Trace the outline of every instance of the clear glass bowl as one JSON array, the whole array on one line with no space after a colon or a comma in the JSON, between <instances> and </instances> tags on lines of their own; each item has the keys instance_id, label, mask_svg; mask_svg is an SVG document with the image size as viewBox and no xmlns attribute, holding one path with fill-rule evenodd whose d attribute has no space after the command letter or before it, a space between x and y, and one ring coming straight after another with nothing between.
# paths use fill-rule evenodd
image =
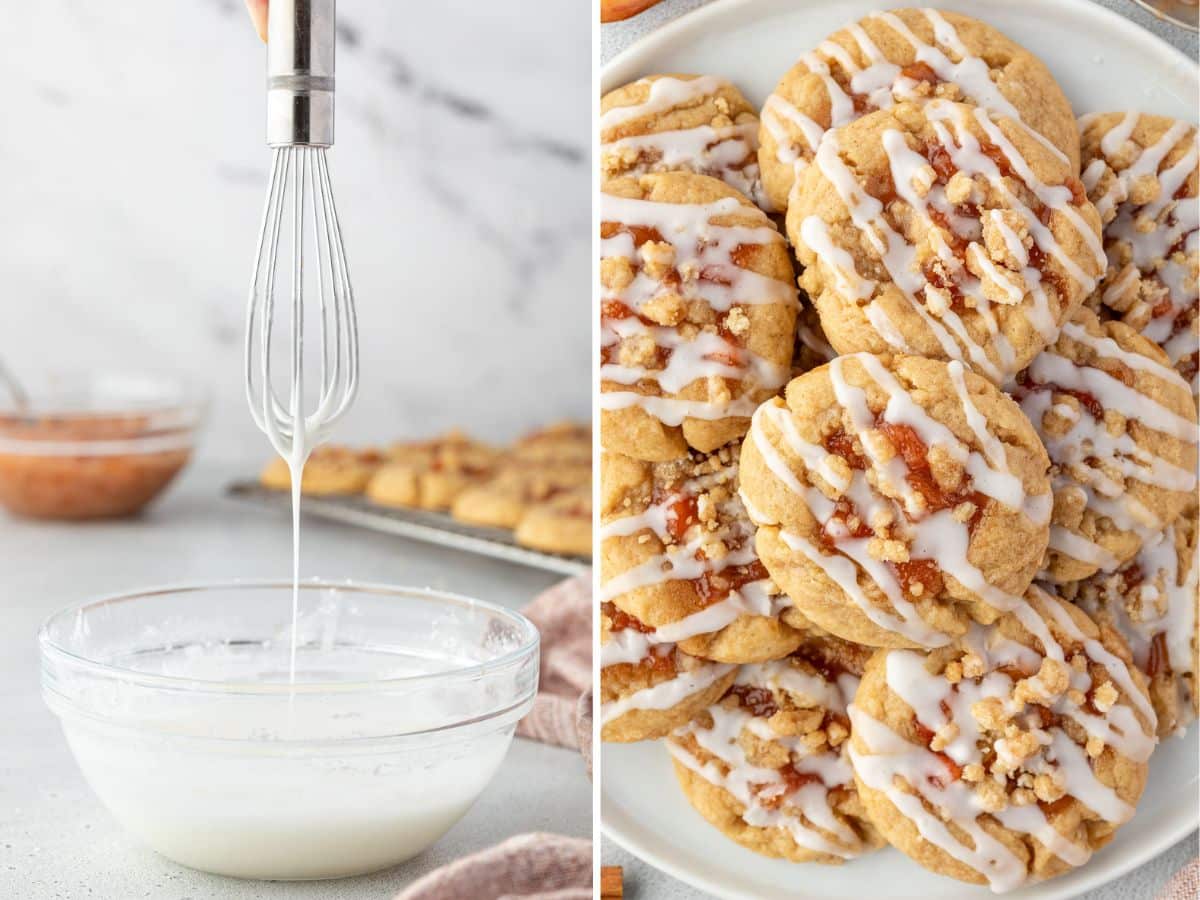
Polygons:
<instances>
[{"instance_id":1,"label":"clear glass bowl","mask_svg":"<svg viewBox=\"0 0 1200 900\"><path fill-rule=\"evenodd\" d=\"M35 518L78 519L114 517L135 514L158 495L188 462L206 406L200 394L182 382L161 376L108 373L64 373L25 386L29 393L27 404L19 407L8 397L0 405L0 503L16 514Z\"/></svg>"},{"instance_id":2,"label":"clear glass bowl","mask_svg":"<svg viewBox=\"0 0 1200 900\"><path fill-rule=\"evenodd\" d=\"M518 722L531 708L538 683L538 631L524 616L493 604L425 590L350 584L301 582L294 683L290 683L292 587L290 583L239 583L168 588L97 600L63 610L47 621L40 634L43 696L59 718L76 759L94 792L127 829L163 855L192 868L236 877L297 880L350 876L396 865L426 849L462 817L499 768Z\"/></svg>"}]
</instances>

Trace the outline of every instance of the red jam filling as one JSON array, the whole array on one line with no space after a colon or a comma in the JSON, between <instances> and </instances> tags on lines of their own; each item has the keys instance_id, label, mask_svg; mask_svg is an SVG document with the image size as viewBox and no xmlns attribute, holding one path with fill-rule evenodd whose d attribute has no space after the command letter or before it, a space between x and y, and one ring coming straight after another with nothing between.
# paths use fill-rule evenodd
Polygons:
<instances>
[{"instance_id":1,"label":"red jam filling","mask_svg":"<svg viewBox=\"0 0 1200 900\"><path fill-rule=\"evenodd\" d=\"M946 768L952 782L960 779L962 774L962 768L951 758L943 752L933 751L930 747L934 737L935 733L914 717L913 724L918 736L926 747L941 761ZM947 783L935 775L931 775L928 780L938 788L944 788ZM941 706L946 709L944 701Z\"/></svg>"},{"instance_id":2,"label":"red jam filling","mask_svg":"<svg viewBox=\"0 0 1200 900\"><path fill-rule=\"evenodd\" d=\"M918 598L935 597L940 594L944 586L940 568L935 561L928 559L913 559L906 562L898 562L893 565L902 588L910 597ZM921 590L915 590L919 584Z\"/></svg>"},{"instance_id":3,"label":"red jam filling","mask_svg":"<svg viewBox=\"0 0 1200 900\"><path fill-rule=\"evenodd\" d=\"M773 715L779 710L771 691L751 685L735 685L729 689L728 694L737 700L738 705L750 712L752 716L767 718Z\"/></svg>"},{"instance_id":4,"label":"red jam filling","mask_svg":"<svg viewBox=\"0 0 1200 900\"><path fill-rule=\"evenodd\" d=\"M652 633L656 630L636 618L629 615L617 607L611 602L606 601L601 604L601 611L610 621L610 632L617 632L628 629L642 633Z\"/></svg>"},{"instance_id":5,"label":"red jam filling","mask_svg":"<svg viewBox=\"0 0 1200 900\"><path fill-rule=\"evenodd\" d=\"M675 497L666 507L666 526L668 533L676 543L681 543L689 528L699 523L696 497L692 495L682 494Z\"/></svg>"},{"instance_id":6,"label":"red jam filling","mask_svg":"<svg viewBox=\"0 0 1200 900\"><path fill-rule=\"evenodd\" d=\"M923 154L934 170L940 183L946 184L958 171L948 150L938 140L928 140L923 147ZM1061 298L1067 296L1069 286L1061 274L1045 268L1046 254L1036 243L1029 251L1029 265L1040 272L1043 281L1053 287ZM938 210L930 208L927 212L930 218L945 234L950 247L959 259L963 259L969 241L953 229L947 217ZM951 295L951 308L959 313L964 308L963 296L959 288L940 274L927 262L922 269L927 281ZM1019 178L1012 164L1000 147L987 141L980 141L980 151L991 159L1002 177ZM1088 200L1081 180L1070 176L1063 184L1071 193L1073 205L1080 206ZM1037 201L1032 201L1035 214L1043 226L1049 226L1053 211L1050 207ZM976 219L980 213L974 204L962 204L959 211Z\"/></svg>"},{"instance_id":7,"label":"red jam filling","mask_svg":"<svg viewBox=\"0 0 1200 900\"><path fill-rule=\"evenodd\" d=\"M820 782L820 777L813 773L806 773L797 771L791 763L786 763L779 771L787 787L787 794L794 793L806 785L811 783Z\"/></svg>"},{"instance_id":8,"label":"red jam filling","mask_svg":"<svg viewBox=\"0 0 1200 900\"><path fill-rule=\"evenodd\" d=\"M767 571L759 560L744 565L730 566L718 572L706 572L693 581L697 595L706 607L723 599L750 583L768 578Z\"/></svg>"},{"instance_id":9,"label":"red jam filling","mask_svg":"<svg viewBox=\"0 0 1200 900\"><path fill-rule=\"evenodd\" d=\"M655 327L657 323L642 316L622 302L610 298L601 301L601 321L602 327L614 321L635 318L647 327ZM601 365L619 364L620 341L600 346ZM654 369L664 369L669 361L673 351L669 348L655 346L653 362L645 368Z\"/></svg>"},{"instance_id":10,"label":"red jam filling","mask_svg":"<svg viewBox=\"0 0 1200 900\"><path fill-rule=\"evenodd\" d=\"M1091 416L1098 421L1102 421L1104 416L1104 408L1094 394L1086 391L1065 388L1053 383L1043 383L1032 381L1027 371L1023 371L1015 378L1020 389L1015 395L1019 402L1028 392L1047 391L1073 396Z\"/></svg>"},{"instance_id":11,"label":"red jam filling","mask_svg":"<svg viewBox=\"0 0 1200 900\"><path fill-rule=\"evenodd\" d=\"M610 221L601 222L601 239L609 239L623 233L631 235L635 247L640 247L647 242L665 242L661 233L655 228L651 226L635 225Z\"/></svg>"},{"instance_id":12,"label":"red jam filling","mask_svg":"<svg viewBox=\"0 0 1200 900\"><path fill-rule=\"evenodd\" d=\"M859 539L872 537L874 532L868 523L862 520L852 502L843 496L835 502L835 509L818 534L818 541L827 554L835 552L835 545L838 540L849 538Z\"/></svg>"},{"instance_id":13,"label":"red jam filling","mask_svg":"<svg viewBox=\"0 0 1200 900\"><path fill-rule=\"evenodd\" d=\"M964 482L957 490L944 490L933 476L927 457L928 450L916 431L909 426L877 420L876 427L883 433L902 456L908 469L907 479L914 490L921 494L926 503L927 512L931 514L938 511L955 507L965 502L974 503L975 511L968 523L968 529L973 530L982 516L988 500L987 496L970 488L968 479L964 477Z\"/></svg>"},{"instance_id":14,"label":"red jam filling","mask_svg":"<svg viewBox=\"0 0 1200 900\"><path fill-rule=\"evenodd\" d=\"M849 466L853 470L865 470L867 466L866 460L855 448L855 440L842 429L838 429L827 436L821 444L828 453L841 457Z\"/></svg>"},{"instance_id":15,"label":"red jam filling","mask_svg":"<svg viewBox=\"0 0 1200 900\"><path fill-rule=\"evenodd\" d=\"M935 85L939 84L941 80L933 69L926 63L922 61L916 61L901 68L900 73L902 76L914 81L925 82L931 85Z\"/></svg>"},{"instance_id":16,"label":"red jam filling","mask_svg":"<svg viewBox=\"0 0 1200 900\"><path fill-rule=\"evenodd\" d=\"M1146 666L1147 677L1154 678L1167 670L1169 657L1166 642L1166 632L1158 632L1151 641L1149 654Z\"/></svg>"}]
</instances>

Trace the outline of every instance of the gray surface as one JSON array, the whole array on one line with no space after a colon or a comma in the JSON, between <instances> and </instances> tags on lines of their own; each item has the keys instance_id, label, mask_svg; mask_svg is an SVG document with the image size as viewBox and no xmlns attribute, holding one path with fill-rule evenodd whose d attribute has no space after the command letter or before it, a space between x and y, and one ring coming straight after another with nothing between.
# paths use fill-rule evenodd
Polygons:
<instances>
[{"instance_id":1,"label":"gray surface","mask_svg":"<svg viewBox=\"0 0 1200 900\"><path fill-rule=\"evenodd\" d=\"M632 900L692 900L709 896L643 863L610 840L602 843L602 864L624 866L626 882L626 896ZM1181 867L1188 858L1197 854L1197 838L1193 835L1137 870L1090 895L1090 900L1146 900L1153 897L1170 876ZM601 60L606 62L634 42L684 13L704 5L711 0L665 0L657 6L630 21L603 26L601 37ZM1165 24L1129 0L1097 0L1100 4L1129 18L1166 40L1195 59L1197 55L1197 35Z\"/></svg>"},{"instance_id":2,"label":"gray surface","mask_svg":"<svg viewBox=\"0 0 1200 900\"><path fill-rule=\"evenodd\" d=\"M685 13L705 5L713 0L664 0L658 5L632 19L603 26L601 36L601 61L605 64L618 53L639 39ZM1198 53L1198 35L1170 25L1157 18L1131 0L1093 0L1100 5L1115 11L1169 42L1195 59Z\"/></svg>"},{"instance_id":3,"label":"gray surface","mask_svg":"<svg viewBox=\"0 0 1200 900\"><path fill-rule=\"evenodd\" d=\"M242 577L284 577L290 570L290 526L286 518L219 496L224 483L245 471L211 465L190 469L176 488L143 518L123 523L72 525L17 522L0 513L0 809L0 897L27 900L119 900L147 897L157 900L246 900L264 898L339 900L384 900L417 876L452 859L518 833L539 829L585 837L591 830L591 790L579 755L516 738L499 774L469 814L429 851L406 865L377 875L333 882L285 883L248 882L206 875L173 864L128 838L93 797L75 766L59 728L39 697L35 634L43 619L61 606L92 596L162 583ZM303 574L441 588L517 607L559 576L492 561L478 560L450 550L321 522L307 522L302 533Z\"/></svg>"}]
</instances>

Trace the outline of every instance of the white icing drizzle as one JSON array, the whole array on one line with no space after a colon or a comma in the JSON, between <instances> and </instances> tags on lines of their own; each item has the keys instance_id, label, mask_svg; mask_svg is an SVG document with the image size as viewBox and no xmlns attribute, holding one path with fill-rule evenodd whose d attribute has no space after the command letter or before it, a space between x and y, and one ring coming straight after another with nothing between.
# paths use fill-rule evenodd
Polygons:
<instances>
[{"instance_id":1,"label":"white icing drizzle","mask_svg":"<svg viewBox=\"0 0 1200 900\"><path fill-rule=\"evenodd\" d=\"M734 669L733 665L704 663L695 668L677 673L674 677L611 702L601 704L601 723L606 724L630 712L638 710L665 710L673 708L695 694L711 686Z\"/></svg>"},{"instance_id":2,"label":"white icing drizzle","mask_svg":"<svg viewBox=\"0 0 1200 900\"><path fill-rule=\"evenodd\" d=\"M609 601L632 591L676 580L694 580L707 573L718 573L732 566L749 565L757 560L752 545L748 544L730 552L718 560L694 557L714 538L703 534L684 544L679 544L608 580L601 586L601 602Z\"/></svg>"},{"instance_id":3,"label":"white icing drizzle","mask_svg":"<svg viewBox=\"0 0 1200 900\"><path fill-rule=\"evenodd\" d=\"M620 303L634 314L626 317L605 317L601 330L601 348L615 348L624 341L648 339L670 354L662 368L606 362L601 367L601 379L608 385L629 386L654 382L666 396L651 396L631 391L609 390L602 393L600 403L605 410L639 406L668 425L678 425L687 417L714 419L751 414L755 404L753 396L760 389L775 390L785 382L789 373L787 364L777 364L706 330L692 340L685 339L677 328L644 321L638 315L646 304L671 294L687 302L702 301L719 314L740 307L766 303L797 307L796 290L790 281L775 280L735 264L733 254L741 246L780 243L782 238L761 212L747 207L732 197L705 204L677 204L618 197L601 192L601 221L655 230L674 250L673 270L687 276L669 284L650 276L639 264L631 281L620 289L601 288L605 303ZM744 390L726 401L682 400L672 396L695 382L718 378L740 381ZM637 265L643 253L627 230L601 241L601 258L623 257ZM713 225L714 219L735 214L761 217L761 225Z\"/></svg>"},{"instance_id":4,"label":"white icing drizzle","mask_svg":"<svg viewBox=\"0 0 1200 900\"><path fill-rule=\"evenodd\" d=\"M783 401L777 398L762 405L753 417L749 437L775 479L802 500L820 528L836 541L836 552L828 553L804 536L783 527L779 539L822 571L877 626L904 636L923 647L944 646L951 638L927 625L906 593L895 568L868 552L872 537L854 538L845 531L829 493L850 500L860 521L871 524L884 511L897 525L899 536L909 544L911 559L932 559L942 571L997 609L1010 610L1022 601L988 582L968 558L969 526L949 509L926 512L924 499L910 482L908 466L900 453L885 455L868 436L877 428L876 420L911 428L927 448L939 447L962 466L971 479L973 489L1011 509L1020 510L1035 526L1047 522L1050 510L1050 496L1028 496L1021 481L1009 470L1004 446L988 432L987 423L968 394L962 365L950 362L948 368L965 416L983 452L973 449L919 406L894 376L871 354L855 354L834 359L827 368L839 406L847 412L876 482L868 482L866 471L852 469L849 481L833 467L830 453L824 447L804 441ZM847 382L842 368L852 358L889 399L878 417L869 408L865 391ZM859 579L863 576L887 597L891 611L872 601ZM774 524L751 505L753 520L760 525ZM796 474L796 465L804 472L804 479Z\"/></svg>"},{"instance_id":5,"label":"white icing drizzle","mask_svg":"<svg viewBox=\"0 0 1200 900\"><path fill-rule=\"evenodd\" d=\"M764 718L739 705L730 707L717 703L708 709L712 724L707 728L698 719L678 730L667 745L674 759L713 785L727 791L742 807L742 821L755 828L781 828L800 846L812 851L848 859L867 851L858 835L832 810L830 790L853 790L853 777L843 749L826 746L815 752L797 738L777 735ZM784 660L741 667L735 684L788 695L805 708L821 707L833 713L843 713L858 683L852 675L843 675L835 685ZM779 743L790 752L790 764L796 772L816 778L792 791L781 771L756 765L748 758L740 739L746 731L762 740ZM699 758L680 742L690 737L703 753Z\"/></svg>"},{"instance_id":6,"label":"white icing drizzle","mask_svg":"<svg viewBox=\"0 0 1200 900\"><path fill-rule=\"evenodd\" d=\"M610 632L608 640L601 643L600 664L601 669L623 664L637 664L653 655L660 655L671 650L670 642L661 641L655 631L643 632L633 627Z\"/></svg>"},{"instance_id":7,"label":"white icing drizzle","mask_svg":"<svg viewBox=\"0 0 1200 900\"><path fill-rule=\"evenodd\" d=\"M1177 413L1092 364L1079 364L1064 355L1061 341L1035 358L1026 373L1032 385L1016 391L1021 407L1039 433L1056 468L1052 476L1052 488L1063 503L1071 499L1066 492L1081 491L1085 507L1095 517L1108 517L1119 529L1136 533L1145 543L1157 540L1165 524L1148 506L1104 470L1115 470L1126 482L1133 481L1161 491L1190 493L1196 490L1196 473L1152 452L1148 447L1136 442L1128 427L1117 437L1080 402L1078 410L1054 402L1054 390L1063 389L1092 395L1103 410L1119 410L1127 419L1188 445L1197 443L1197 426L1194 419ZM1098 357L1115 360L1138 372L1147 373L1184 397L1190 389L1177 372L1140 353L1124 350L1110 337L1093 335L1078 321L1065 324L1062 338L1085 346ZM1051 529L1050 550L1096 567L1102 572L1113 572L1123 561L1081 532L1056 525ZM1051 434L1044 420L1053 413L1069 423L1063 434Z\"/></svg>"},{"instance_id":8,"label":"white icing drizzle","mask_svg":"<svg viewBox=\"0 0 1200 900\"><path fill-rule=\"evenodd\" d=\"M983 700L996 702L1041 745L1033 754L1018 762L1007 747L1007 737L992 744L999 758L1032 775L1056 774L1066 795L1076 798L1097 816L1118 825L1132 817L1134 808L1098 779L1084 750L1056 722L1044 728L1036 706L1026 706L1014 699L1014 679L1003 667L1016 665L1035 682L1044 657L1064 664L1071 688L1055 697L1049 709L1059 717L1072 719L1088 733L1136 762L1145 762L1155 746L1153 710L1124 663L1079 628L1059 600L1033 588L1036 605L1025 601L1013 612L1043 647L1040 652L1004 637L998 629L974 625L963 643L983 661L984 675L952 683L925 670L925 655L910 651L891 651L886 658L886 686L912 708L917 721L928 731L947 736L940 753L911 742L853 704L849 710L855 741L866 750L849 749L856 774L872 789L883 792L900 813L912 821L923 838L987 878L994 891L1008 891L1029 881L1026 864L983 829L978 817L989 814L1004 827L1031 836L1066 863L1077 867L1088 860L1091 850L1059 833L1036 803L988 812L974 786L956 775L945 759L961 768L984 765L985 738L971 708ZM1071 668L1044 615L1095 663L1101 664L1125 696L1101 716L1086 710L1071 697L1086 696L1093 685L1089 673ZM966 834L973 845L958 840L947 826L948 822ZM1151 723L1149 733L1136 717L1134 707Z\"/></svg>"},{"instance_id":9,"label":"white icing drizzle","mask_svg":"<svg viewBox=\"0 0 1200 900\"><path fill-rule=\"evenodd\" d=\"M985 211L1021 267L1018 273L995 264L984 247L978 221L960 214L946 198L943 184L929 182L930 166L925 156L910 148L904 133L889 129L881 135L897 196L927 222L931 245L962 296L970 299L969 313L958 314L945 301L932 306L928 292L935 289L918 266L918 249L892 227L881 201L868 193L841 158L837 135L828 133L817 148L814 161L847 208L854 223L882 263L891 280L936 341L946 358L965 362L997 383L1014 374L1015 352L997 319L997 314L972 266L1008 296L1007 310L1017 308L1049 343L1058 333L1058 317L1065 298L1059 298L1059 310L1052 309L1042 282L1042 272L1030 263L1029 254L1016 233L1000 218L998 210ZM1094 279L1066 252L1049 228L1009 188L996 162L984 152L966 120L966 107L938 100L924 106L940 143L959 172L968 177L982 177L1001 192L1013 212L1022 219L1039 250L1058 261L1085 293L1094 287ZM800 223L800 238L832 273L840 294L856 300L869 300L863 312L882 338L892 346L906 351L904 340L875 296L878 284L860 278L850 253L834 241L824 220L810 215ZM1100 241L1072 205L1072 193L1067 187L1045 185L982 107L969 114L1041 203L1065 218L1097 256L1097 268L1104 266ZM965 245L962 258L957 257L943 236L944 222ZM969 314L975 328L984 330L977 338L962 317ZM918 192L917 181L926 187Z\"/></svg>"},{"instance_id":10,"label":"white icing drizzle","mask_svg":"<svg viewBox=\"0 0 1200 900\"><path fill-rule=\"evenodd\" d=\"M614 107L601 115L599 125L601 133L631 120L668 111L674 108L688 105L707 95L718 93L726 85L723 80L714 76L704 76L687 79L668 77L640 79L636 84L649 84L647 99L638 104Z\"/></svg>"},{"instance_id":11,"label":"white icing drizzle","mask_svg":"<svg viewBox=\"0 0 1200 900\"><path fill-rule=\"evenodd\" d=\"M718 178L751 198L763 209L765 201L756 160L758 125L756 120L722 127L700 126L689 129L671 130L624 138L602 145L602 150L622 158L631 157L638 161L633 165L621 167L621 175L629 176L668 171L689 171Z\"/></svg>"},{"instance_id":12,"label":"white icing drizzle","mask_svg":"<svg viewBox=\"0 0 1200 900\"><path fill-rule=\"evenodd\" d=\"M927 96L916 89L919 82L903 72L901 67L888 59L857 22L846 29L867 61L866 68L859 66L844 47L832 40L823 41L813 53L804 54L799 61L823 83L830 110L830 129L840 127L874 110L889 108L899 101L924 101ZM902 36L913 48L915 61L927 66L939 81L958 85L966 101L1019 121L1020 113L993 82L987 62L969 51L950 22L936 9L922 9L933 33L933 44L922 40L893 12L871 13L865 19L881 23ZM768 97L761 114L762 124L775 142L777 161L792 166L795 178L806 167L827 129L797 108L788 98L776 91ZM1068 156L1038 132L1029 132L1065 164ZM829 63L835 63L848 79L852 97L835 78ZM855 97L861 111L855 109Z\"/></svg>"}]
</instances>

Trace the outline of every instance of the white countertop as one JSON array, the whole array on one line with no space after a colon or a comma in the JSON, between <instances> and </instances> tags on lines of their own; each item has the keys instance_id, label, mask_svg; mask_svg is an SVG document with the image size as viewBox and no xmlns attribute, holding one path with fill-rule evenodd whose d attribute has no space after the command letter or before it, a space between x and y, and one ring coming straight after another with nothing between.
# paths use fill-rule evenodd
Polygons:
<instances>
[{"instance_id":1,"label":"white countertop","mask_svg":"<svg viewBox=\"0 0 1200 900\"><path fill-rule=\"evenodd\" d=\"M127 837L89 790L74 763L58 725L39 695L36 631L44 619L61 606L94 596L157 584L245 577L285 577L290 570L290 527L286 517L223 497L224 484L246 469L203 462L186 471L177 485L142 518L122 522L73 525L15 521L0 511L0 837L0 897L27 900L125 900L144 896L156 900L248 900L262 898L341 900L387 900L399 888L434 867L515 834L535 829L587 837L591 828L591 790L582 759L575 753L516 738L499 773L468 815L429 851L403 866L373 876L330 882L292 883L249 882L203 874L171 863ZM306 521L302 535L303 575L442 588L516 607L561 576L464 555L455 551L317 521Z\"/></svg>"},{"instance_id":2,"label":"white countertop","mask_svg":"<svg viewBox=\"0 0 1200 900\"><path fill-rule=\"evenodd\" d=\"M1188 859L1200 853L1196 835L1192 835L1142 867L1088 896L1090 900L1149 900ZM612 841L602 843L602 864L625 867L625 896L631 900L698 900L709 896L645 864ZM629 45L682 14L704 5L712 0L666 0L642 15L626 21L603 26L601 57L605 63ZM1165 24L1129 0L1096 0L1101 4L1133 20L1196 59L1197 53L1197 36Z\"/></svg>"}]
</instances>

